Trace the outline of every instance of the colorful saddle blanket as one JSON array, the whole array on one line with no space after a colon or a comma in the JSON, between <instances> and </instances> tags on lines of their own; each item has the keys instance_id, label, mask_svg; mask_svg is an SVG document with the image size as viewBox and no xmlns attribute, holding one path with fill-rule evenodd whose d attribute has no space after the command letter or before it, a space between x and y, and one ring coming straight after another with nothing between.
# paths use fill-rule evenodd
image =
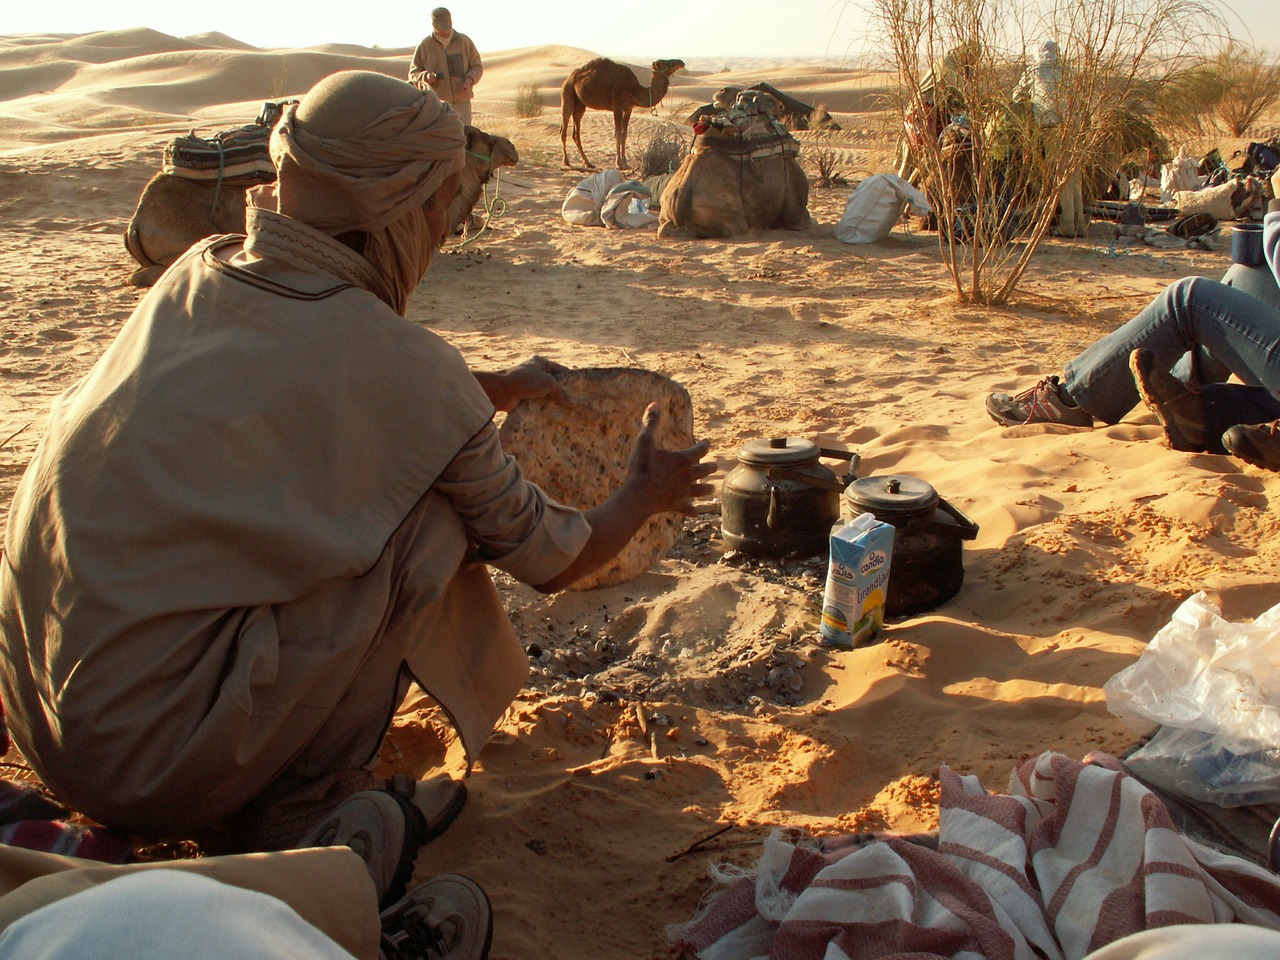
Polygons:
<instances>
[{"instance_id":1,"label":"colorful saddle blanket","mask_svg":"<svg viewBox=\"0 0 1280 960\"><path fill-rule=\"evenodd\" d=\"M272 129L281 116L286 105L297 101L264 102L261 113L254 123L216 134L211 138L200 137L193 129L188 135L176 138L165 145L162 169L164 173L191 180L217 180L230 179L269 182L275 180L276 172L269 154L269 142Z\"/></svg>"}]
</instances>

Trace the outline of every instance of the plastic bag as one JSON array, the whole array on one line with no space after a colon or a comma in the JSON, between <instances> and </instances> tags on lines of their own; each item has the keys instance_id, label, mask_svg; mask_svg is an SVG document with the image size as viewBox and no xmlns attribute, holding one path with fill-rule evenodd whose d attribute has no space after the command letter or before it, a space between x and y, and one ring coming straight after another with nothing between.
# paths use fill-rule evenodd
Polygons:
<instances>
[{"instance_id":1,"label":"plastic bag","mask_svg":"<svg viewBox=\"0 0 1280 960\"><path fill-rule=\"evenodd\" d=\"M1237 752L1227 747L1223 738L1196 730L1165 727L1124 761L1129 771L1139 779L1191 799L1227 807L1272 803L1280 799L1280 749L1255 744L1245 752Z\"/></svg>"},{"instance_id":2,"label":"plastic bag","mask_svg":"<svg viewBox=\"0 0 1280 960\"><path fill-rule=\"evenodd\" d=\"M1222 618L1219 610L1201 591L1184 602L1135 663L1113 676L1104 686L1109 710L1125 720L1160 724L1163 728L1151 741L1125 759L1127 767L1140 778L1188 797L1227 806L1280 801L1280 652L1280 604L1270 609L1251 623L1233 623Z\"/></svg>"},{"instance_id":3,"label":"plastic bag","mask_svg":"<svg viewBox=\"0 0 1280 960\"><path fill-rule=\"evenodd\" d=\"M649 209L650 190L643 182L628 179L609 189L600 211L600 217L605 227L616 229L631 229L649 226L656 223L660 218Z\"/></svg>"}]
</instances>

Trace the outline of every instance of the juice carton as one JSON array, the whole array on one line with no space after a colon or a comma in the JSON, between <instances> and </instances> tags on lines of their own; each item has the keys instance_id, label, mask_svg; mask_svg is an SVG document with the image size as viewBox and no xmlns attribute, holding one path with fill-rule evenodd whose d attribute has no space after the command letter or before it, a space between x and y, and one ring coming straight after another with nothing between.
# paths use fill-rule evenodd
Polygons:
<instances>
[{"instance_id":1,"label":"juice carton","mask_svg":"<svg viewBox=\"0 0 1280 960\"><path fill-rule=\"evenodd\" d=\"M851 648L872 638L883 623L885 603L890 573L895 529L892 525L878 520L870 513L864 513L831 534L829 570L824 593L820 631L827 644L834 646Z\"/></svg>"}]
</instances>

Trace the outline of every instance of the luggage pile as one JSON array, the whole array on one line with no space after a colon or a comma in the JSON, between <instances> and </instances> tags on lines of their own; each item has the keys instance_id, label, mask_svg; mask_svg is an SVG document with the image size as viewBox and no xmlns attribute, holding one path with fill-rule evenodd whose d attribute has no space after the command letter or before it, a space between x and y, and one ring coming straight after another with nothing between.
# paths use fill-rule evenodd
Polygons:
<instances>
[{"instance_id":1,"label":"luggage pile","mask_svg":"<svg viewBox=\"0 0 1280 960\"><path fill-rule=\"evenodd\" d=\"M711 149L754 160L761 160L776 156L798 156L800 144L776 118L777 110L776 102L769 94L755 90L745 90L738 93L732 104L700 118L693 128L695 135L692 149Z\"/></svg>"}]
</instances>

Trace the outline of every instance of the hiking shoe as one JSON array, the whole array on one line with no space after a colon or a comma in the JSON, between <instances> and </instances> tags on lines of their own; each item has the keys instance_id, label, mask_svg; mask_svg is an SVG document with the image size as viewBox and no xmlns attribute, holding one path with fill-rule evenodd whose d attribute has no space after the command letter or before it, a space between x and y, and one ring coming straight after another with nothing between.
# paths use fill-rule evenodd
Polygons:
<instances>
[{"instance_id":1,"label":"hiking shoe","mask_svg":"<svg viewBox=\"0 0 1280 960\"><path fill-rule=\"evenodd\" d=\"M1156 363L1150 350L1139 348L1130 353L1129 364L1140 397L1161 425L1168 446L1175 450L1187 452L1205 452L1207 448L1204 423L1204 405L1198 389L1175 377Z\"/></svg>"},{"instance_id":2,"label":"hiking shoe","mask_svg":"<svg viewBox=\"0 0 1280 960\"><path fill-rule=\"evenodd\" d=\"M1280 420L1254 425L1236 425L1231 427L1223 434L1222 443L1227 452L1251 464L1267 470L1280 472Z\"/></svg>"},{"instance_id":3,"label":"hiking shoe","mask_svg":"<svg viewBox=\"0 0 1280 960\"><path fill-rule=\"evenodd\" d=\"M381 913L382 929L379 960L484 960L488 957L492 938L491 906L486 894L475 882L461 875L444 874L414 889L401 900Z\"/></svg>"},{"instance_id":4,"label":"hiking shoe","mask_svg":"<svg viewBox=\"0 0 1280 960\"><path fill-rule=\"evenodd\" d=\"M1077 405L1069 404L1062 394L1059 377L1054 374L1040 381L1033 387L1014 396L1003 393L996 393L988 396L985 402L986 411L997 422L1006 426L1040 423L1057 423L1072 426L1089 427L1093 425L1093 417Z\"/></svg>"},{"instance_id":5,"label":"hiking shoe","mask_svg":"<svg viewBox=\"0 0 1280 960\"><path fill-rule=\"evenodd\" d=\"M421 846L442 833L457 817L465 803L466 785L443 775L420 782L400 776L392 779L385 790L368 790L352 795L338 805L299 846L306 847L347 846L363 859L375 886L381 907L402 897Z\"/></svg>"}]
</instances>

